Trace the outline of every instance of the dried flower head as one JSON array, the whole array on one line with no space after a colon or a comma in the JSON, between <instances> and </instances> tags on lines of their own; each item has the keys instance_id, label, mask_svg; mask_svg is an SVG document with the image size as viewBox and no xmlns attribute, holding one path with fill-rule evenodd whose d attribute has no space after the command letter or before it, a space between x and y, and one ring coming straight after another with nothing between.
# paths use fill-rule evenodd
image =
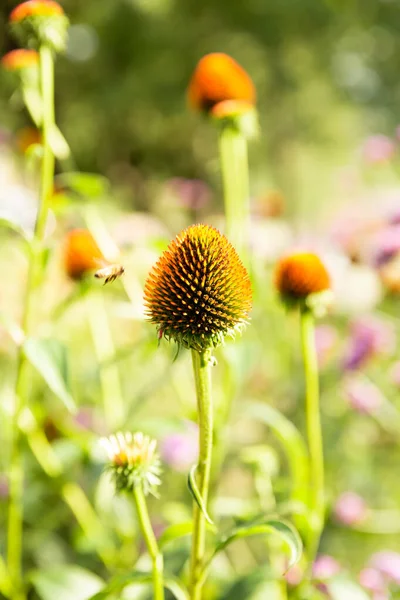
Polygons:
<instances>
[{"instance_id":1,"label":"dried flower head","mask_svg":"<svg viewBox=\"0 0 400 600\"><path fill-rule=\"evenodd\" d=\"M167 339L173 339L187 348L192 348L201 351L221 343L225 335L232 335L247 323L252 303L252 292L249 276L236 251L224 235L211 226L199 224L189 227L178 235L170 244L151 271L146 282L144 294L147 315L150 321L157 325L159 334Z\"/></svg>"},{"instance_id":2,"label":"dried flower head","mask_svg":"<svg viewBox=\"0 0 400 600\"><path fill-rule=\"evenodd\" d=\"M80 280L91 271L96 270L109 264L103 255L91 233L85 229L74 229L69 232L66 237L64 247L64 261L65 269L69 277L75 280Z\"/></svg>"},{"instance_id":3,"label":"dried flower head","mask_svg":"<svg viewBox=\"0 0 400 600\"><path fill-rule=\"evenodd\" d=\"M203 57L198 63L189 85L188 92L188 97L190 105L196 109L208 112L217 104L223 101L230 100L237 100L244 101L252 105L255 105L256 95L255 88L251 79L245 70L232 58L226 54L222 53L212 53Z\"/></svg>"},{"instance_id":4,"label":"dried flower head","mask_svg":"<svg viewBox=\"0 0 400 600\"><path fill-rule=\"evenodd\" d=\"M283 300L289 304L295 304L306 301L312 296L330 290L330 277L324 265L318 256L312 253L304 252L296 252L282 258L278 263L275 274L275 284Z\"/></svg>"},{"instance_id":5,"label":"dried flower head","mask_svg":"<svg viewBox=\"0 0 400 600\"><path fill-rule=\"evenodd\" d=\"M131 491L137 486L141 486L145 494L151 493L155 495L155 488L161 484L160 476L161 472L160 460L156 450L157 442L141 432L133 433L128 432L126 433L119 432L107 438L102 438L100 442L107 452L109 463L108 468L111 473L115 483L117 491Z\"/></svg>"},{"instance_id":6,"label":"dried flower head","mask_svg":"<svg viewBox=\"0 0 400 600\"><path fill-rule=\"evenodd\" d=\"M29 0L16 6L10 15L10 23L16 35L23 44L36 47L42 44L48 45L55 51L61 51L65 48L67 30L69 22L65 15L63 8L58 3L53 0Z\"/></svg>"},{"instance_id":7,"label":"dried flower head","mask_svg":"<svg viewBox=\"0 0 400 600\"><path fill-rule=\"evenodd\" d=\"M17 49L9 52L2 57L1 62L2 66L7 70L12 71L17 71L28 68L37 67L39 62L39 56L38 52L34 50L21 49Z\"/></svg>"}]
</instances>

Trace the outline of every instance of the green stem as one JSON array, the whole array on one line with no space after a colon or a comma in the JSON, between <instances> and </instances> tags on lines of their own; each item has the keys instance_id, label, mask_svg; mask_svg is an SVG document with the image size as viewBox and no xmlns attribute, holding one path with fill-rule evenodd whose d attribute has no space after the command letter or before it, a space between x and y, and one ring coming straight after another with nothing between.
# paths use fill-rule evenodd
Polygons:
<instances>
[{"instance_id":1,"label":"green stem","mask_svg":"<svg viewBox=\"0 0 400 600\"><path fill-rule=\"evenodd\" d=\"M306 411L307 433L310 458L310 479L309 508L310 512L309 521L309 529L307 540L308 558L311 565L315 558L324 524L324 471L323 442L320 418L318 365L315 341L314 316L310 310L303 308L300 315L301 323L301 338L305 375L306 397Z\"/></svg>"},{"instance_id":2,"label":"green stem","mask_svg":"<svg viewBox=\"0 0 400 600\"><path fill-rule=\"evenodd\" d=\"M157 542L152 528L145 498L142 487L140 486L135 486L133 492L138 518L144 539L153 564L153 579L154 593L153 600L164 600L163 573L163 559L162 555L159 551Z\"/></svg>"},{"instance_id":3,"label":"green stem","mask_svg":"<svg viewBox=\"0 0 400 600\"><path fill-rule=\"evenodd\" d=\"M120 426L124 418L124 404L118 367L117 363L112 360L116 354L103 294L99 292L88 297L87 302L87 312L92 335L93 342L99 366L99 371L101 391L105 416L107 423L113 431Z\"/></svg>"},{"instance_id":4,"label":"green stem","mask_svg":"<svg viewBox=\"0 0 400 600\"><path fill-rule=\"evenodd\" d=\"M43 154L41 169L40 198L30 257L25 295L25 302L22 319L22 327L25 337L30 334L32 318L34 310L33 300L34 292L40 280L42 268L42 250L49 205L53 187L54 165L54 157L49 141L51 130L54 125L54 69L52 51L46 46L41 46L40 51L40 78L43 107L43 122L42 126ZM22 571L23 498L24 474L21 448L22 440L18 425L20 415L27 402L29 394L28 383L24 375L26 363L22 345L18 348L15 390L15 401L12 420L10 474L10 493L8 519L8 539L7 554L9 574L13 585L12 600L23 600L26 596L23 590Z\"/></svg>"},{"instance_id":5,"label":"green stem","mask_svg":"<svg viewBox=\"0 0 400 600\"><path fill-rule=\"evenodd\" d=\"M219 140L219 148L224 194L226 226L226 235L236 249L240 257L246 262L248 253L250 212L249 207L249 181L247 147L247 141L244 135L232 125L227 124L221 130Z\"/></svg>"},{"instance_id":6,"label":"green stem","mask_svg":"<svg viewBox=\"0 0 400 600\"><path fill-rule=\"evenodd\" d=\"M211 349L200 353L192 349L192 357L195 380L199 420L199 461L197 470L198 488L206 509L208 500L212 459L213 437L213 411L211 391ZM204 561L206 545L206 520L200 508L195 503L194 508L190 580L191 600L201 600L203 582L202 573L204 566Z\"/></svg>"}]
</instances>

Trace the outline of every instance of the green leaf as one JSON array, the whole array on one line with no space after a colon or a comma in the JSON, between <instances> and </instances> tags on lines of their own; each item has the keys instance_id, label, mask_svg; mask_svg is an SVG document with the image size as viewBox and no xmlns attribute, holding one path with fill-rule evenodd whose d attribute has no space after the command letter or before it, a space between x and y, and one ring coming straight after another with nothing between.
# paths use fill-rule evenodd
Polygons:
<instances>
[{"instance_id":1,"label":"green leaf","mask_svg":"<svg viewBox=\"0 0 400 600\"><path fill-rule=\"evenodd\" d=\"M369 596L364 589L354 582L350 580L343 578L336 578L324 583L329 591L329 596L334 600L369 600Z\"/></svg>"},{"instance_id":2,"label":"green leaf","mask_svg":"<svg viewBox=\"0 0 400 600\"><path fill-rule=\"evenodd\" d=\"M43 107L42 98L40 92L39 87L31 84L24 84L22 91L23 99L26 107L34 123L38 127L40 127L42 120L43 111Z\"/></svg>"},{"instance_id":3,"label":"green leaf","mask_svg":"<svg viewBox=\"0 0 400 600\"><path fill-rule=\"evenodd\" d=\"M283 414L266 404L255 402L250 402L245 408L245 415L253 418L269 427L282 445L288 460L289 468L291 473L292 489L292 500L306 506L309 481L309 471L307 447L303 438L297 429Z\"/></svg>"},{"instance_id":4,"label":"green leaf","mask_svg":"<svg viewBox=\"0 0 400 600\"><path fill-rule=\"evenodd\" d=\"M301 556L303 548L302 541L297 531L291 523L277 518L268 518L254 523L241 526L235 529L229 534L224 537L220 540L205 567L203 576L216 555L226 549L226 547L235 542L236 540L252 536L261 535L277 534L289 547L290 555L288 569L298 562Z\"/></svg>"},{"instance_id":5,"label":"green leaf","mask_svg":"<svg viewBox=\"0 0 400 600\"><path fill-rule=\"evenodd\" d=\"M58 159L63 160L67 159L70 155L70 149L68 144L60 130L57 125L53 125L49 132L49 143L52 150L54 154Z\"/></svg>"},{"instance_id":6,"label":"green leaf","mask_svg":"<svg viewBox=\"0 0 400 600\"><path fill-rule=\"evenodd\" d=\"M41 599L44 600L87 600L93 596L104 584L103 580L96 575L80 567L71 565L61 565L47 570L35 571L31 576L32 583Z\"/></svg>"},{"instance_id":7,"label":"green leaf","mask_svg":"<svg viewBox=\"0 0 400 600\"><path fill-rule=\"evenodd\" d=\"M104 177L96 174L73 172L59 174L56 179L57 184L68 189L81 197L92 199L98 198L106 195L109 190L109 181Z\"/></svg>"},{"instance_id":8,"label":"green leaf","mask_svg":"<svg viewBox=\"0 0 400 600\"><path fill-rule=\"evenodd\" d=\"M67 348L57 340L50 338L27 338L23 345L25 356L41 375L55 395L61 400L70 412L76 412L76 405L70 390L68 378Z\"/></svg>"},{"instance_id":9,"label":"green leaf","mask_svg":"<svg viewBox=\"0 0 400 600\"><path fill-rule=\"evenodd\" d=\"M158 541L159 548L162 549L168 544L178 539L191 535L193 530L193 522L186 522L184 523L174 524L166 528L161 535Z\"/></svg>"},{"instance_id":10,"label":"green leaf","mask_svg":"<svg viewBox=\"0 0 400 600\"><path fill-rule=\"evenodd\" d=\"M152 574L135 571L137 572L132 572L112 578L105 588L88 599L89 600L106 600L113 594L120 594L126 586L134 584L149 585L152 583ZM164 579L164 587L170 591L177 600L189 600L189 595L180 582L174 578L170 577Z\"/></svg>"},{"instance_id":11,"label":"green leaf","mask_svg":"<svg viewBox=\"0 0 400 600\"><path fill-rule=\"evenodd\" d=\"M195 478L195 474L197 469L197 465L193 465L189 472L188 479L188 487L193 497L199 508L203 514L206 520L210 525L214 525L213 521L208 514L207 509L199 490Z\"/></svg>"}]
</instances>

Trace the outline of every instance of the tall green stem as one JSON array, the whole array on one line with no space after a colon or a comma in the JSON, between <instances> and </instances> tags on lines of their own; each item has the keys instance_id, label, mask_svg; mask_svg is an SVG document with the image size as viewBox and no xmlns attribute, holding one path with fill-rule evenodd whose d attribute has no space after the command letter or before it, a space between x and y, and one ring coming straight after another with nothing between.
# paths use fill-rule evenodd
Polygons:
<instances>
[{"instance_id":1,"label":"tall green stem","mask_svg":"<svg viewBox=\"0 0 400 600\"><path fill-rule=\"evenodd\" d=\"M192 358L196 389L199 424L199 459L197 473L199 491L205 507L207 508L210 481L213 441L213 411L211 391L211 349L200 353L192 349ZM206 521L203 513L195 503L194 508L190 580L191 600L201 600L203 581L201 576L203 571L206 546Z\"/></svg>"},{"instance_id":2,"label":"tall green stem","mask_svg":"<svg viewBox=\"0 0 400 600\"><path fill-rule=\"evenodd\" d=\"M22 329L26 337L30 334L33 311L33 298L35 289L39 283L42 269L42 251L49 206L53 186L54 164L54 157L49 140L54 122L54 69L52 51L46 46L41 46L40 51L40 78L43 108L42 136L43 140L43 156L41 170L40 199L31 250L25 295L25 301L22 319ZM12 422L11 441L10 494L8 520L8 541L7 554L9 574L13 585L13 600L23 600L25 596L22 585L22 544L23 522L23 496L24 474L21 448L22 440L18 425L20 415L28 399L29 391L25 374L26 360L21 345L18 350L15 389L15 401Z\"/></svg>"},{"instance_id":3,"label":"tall green stem","mask_svg":"<svg viewBox=\"0 0 400 600\"><path fill-rule=\"evenodd\" d=\"M307 433L310 458L310 479L309 506L310 512L307 545L310 564L314 561L318 548L324 522L324 471L323 442L320 418L318 366L315 339L314 316L310 310L303 308L301 312L301 340L305 374L306 396L306 411Z\"/></svg>"},{"instance_id":4,"label":"tall green stem","mask_svg":"<svg viewBox=\"0 0 400 600\"><path fill-rule=\"evenodd\" d=\"M163 573L163 559L162 555L159 551L157 543L151 524L144 494L141 486L135 486L133 493L139 522L145 542L153 564L153 572L154 600L164 600Z\"/></svg>"},{"instance_id":5,"label":"tall green stem","mask_svg":"<svg viewBox=\"0 0 400 600\"><path fill-rule=\"evenodd\" d=\"M244 135L232 125L227 124L221 129L219 140L219 148L224 194L226 226L226 235L244 262L247 260L249 239L249 185L247 141Z\"/></svg>"}]
</instances>

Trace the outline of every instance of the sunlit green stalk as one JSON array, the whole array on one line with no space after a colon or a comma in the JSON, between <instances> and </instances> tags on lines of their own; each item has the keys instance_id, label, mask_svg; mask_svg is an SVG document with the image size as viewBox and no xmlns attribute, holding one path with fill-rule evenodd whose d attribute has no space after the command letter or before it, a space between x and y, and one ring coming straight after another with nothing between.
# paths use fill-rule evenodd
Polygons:
<instances>
[{"instance_id":1,"label":"sunlit green stalk","mask_svg":"<svg viewBox=\"0 0 400 600\"><path fill-rule=\"evenodd\" d=\"M114 430L121 426L124 416L124 404L118 365L113 359L116 354L103 294L99 293L95 293L87 297L87 311L92 337L97 359L99 364L99 372L101 391L105 416L108 425Z\"/></svg>"},{"instance_id":2,"label":"sunlit green stalk","mask_svg":"<svg viewBox=\"0 0 400 600\"><path fill-rule=\"evenodd\" d=\"M213 411L211 391L211 349L200 352L192 349L192 358L196 389L199 425L199 459L197 471L198 488L205 507L207 508L212 460L213 436ZM202 575L206 546L206 518L196 503L194 508L190 579L191 600L201 600L203 583Z\"/></svg>"},{"instance_id":3,"label":"sunlit green stalk","mask_svg":"<svg viewBox=\"0 0 400 600\"><path fill-rule=\"evenodd\" d=\"M41 170L40 197L37 218L32 242L25 295L25 301L22 320L22 329L26 337L30 334L33 309L33 300L34 292L41 278L43 244L50 200L53 187L54 165L54 156L50 146L50 140L51 130L54 125L54 66L52 52L47 46L43 45L40 49L40 80L43 108L42 138L43 154ZM26 596L23 590L22 567L23 502L23 493L24 477L22 453L21 449L22 439L18 425L20 415L28 400L29 392L24 374L26 362L22 345L18 349L15 389L15 400L12 421L11 443L10 494L8 520L7 554L9 574L13 585L12 600L23 600Z\"/></svg>"},{"instance_id":4,"label":"sunlit green stalk","mask_svg":"<svg viewBox=\"0 0 400 600\"><path fill-rule=\"evenodd\" d=\"M141 485L135 486L133 491L136 508L139 522L144 539L153 564L153 587L154 591L153 600L164 600L163 573L163 557L159 550L157 542L152 528L145 497Z\"/></svg>"},{"instance_id":5,"label":"sunlit green stalk","mask_svg":"<svg viewBox=\"0 0 400 600\"><path fill-rule=\"evenodd\" d=\"M219 142L219 149L224 195L226 227L226 234L229 240L233 244L242 260L246 263L249 249L249 222L250 218L249 209L249 185L247 141L242 132L232 124L225 124L220 131Z\"/></svg>"},{"instance_id":6,"label":"sunlit green stalk","mask_svg":"<svg viewBox=\"0 0 400 600\"><path fill-rule=\"evenodd\" d=\"M318 365L315 341L314 317L311 311L303 307L300 314L301 324L301 339L305 376L306 414L307 432L310 461L309 519L309 529L306 544L310 566L314 560L317 553L324 522L324 471L323 442L320 418Z\"/></svg>"}]
</instances>

